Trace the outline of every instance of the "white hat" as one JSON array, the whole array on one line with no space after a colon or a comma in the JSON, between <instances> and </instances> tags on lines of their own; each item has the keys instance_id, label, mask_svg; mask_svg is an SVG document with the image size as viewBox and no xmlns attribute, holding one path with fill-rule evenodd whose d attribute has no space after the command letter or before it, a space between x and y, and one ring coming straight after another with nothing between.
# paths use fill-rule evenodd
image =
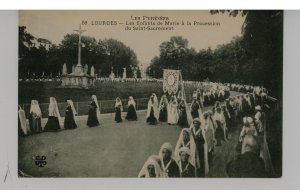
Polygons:
<instances>
[{"instance_id":1,"label":"white hat","mask_svg":"<svg viewBox=\"0 0 300 190\"><path fill-rule=\"evenodd\" d=\"M253 119L251 117L247 117L247 121L250 125L251 124L253 123Z\"/></svg>"},{"instance_id":2,"label":"white hat","mask_svg":"<svg viewBox=\"0 0 300 190\"><path fill-rule=\"evenodd\" d=\"M260 107L259 105L255 107L255 110L260 111L261 111L261 105Z\"/></svg>"}]
</instances>

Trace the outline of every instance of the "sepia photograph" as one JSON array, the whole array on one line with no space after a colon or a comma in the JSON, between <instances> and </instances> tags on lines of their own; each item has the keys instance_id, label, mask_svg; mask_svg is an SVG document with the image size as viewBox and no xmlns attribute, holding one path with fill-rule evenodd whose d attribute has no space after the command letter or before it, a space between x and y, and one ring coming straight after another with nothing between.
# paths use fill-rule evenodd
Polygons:
<instances>
[{"instance_id":1,"label":"sepia photograph","mask_svg":"<svg viewBox=\"0 0 300 190\"><path fill-rule=\"evenodd\" d=\"M282 117L283 85L283 25L284 11L278 10L118 10L19 10L18 67L18 155L18 177L23 178L46 178L87 177L106 178L110 177L127 178L282 178L282 138L283 130Z\"/></svg>"}]
</instances>

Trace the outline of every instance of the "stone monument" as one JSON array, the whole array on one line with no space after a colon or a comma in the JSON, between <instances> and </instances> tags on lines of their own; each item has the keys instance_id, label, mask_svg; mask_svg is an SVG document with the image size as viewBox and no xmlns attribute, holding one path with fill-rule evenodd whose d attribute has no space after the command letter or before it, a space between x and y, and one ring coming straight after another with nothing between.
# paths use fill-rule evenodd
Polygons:
<instances>
[{"instance_id":1,"label":"stone monument","mask_svg":"<svg viewBox=\"0 0 300 190\"><path fill-rule=\"evenodd\" d=\"M73 31L78 32L79 36L78 47L78 61L77 65L72 67L72 73L68 74L65 68L65 73L63 68L63 74L61 78L62 83L61 84L62 87L73 88L83 88L87 89L93 87L95 82L95 76L88 75L88 67L87 63L83 69L83 67L81 63L81 48L82 44L81 41L81 37L82 33L86 31L81 29L81 25L79 25L79 29Z\"/></svg>"}]
</instances>

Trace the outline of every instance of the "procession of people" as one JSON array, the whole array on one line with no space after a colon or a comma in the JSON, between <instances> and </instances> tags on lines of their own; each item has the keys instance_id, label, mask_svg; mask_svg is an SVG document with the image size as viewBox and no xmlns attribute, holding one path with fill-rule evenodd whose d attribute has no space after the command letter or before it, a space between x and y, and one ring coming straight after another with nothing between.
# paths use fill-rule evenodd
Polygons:
<instances>
[{"instance_id":1,"label":"procession of people","mask_svg":"<svg viewBox=\"0 0 300 190\"><path fill-rule=\"evenodd\" d=\"M209 172L214 153L216 146L221 146L227 142L231 131L236 128L238 124L243 123L238 141L237 142L236 150L242 155L246 153L246 142L255 144L255 148L248 151L253 152L261 157L252 158L261 161L263 156L262 152L258 147L262 142L261 137L264 132L263 121L265 117L265 112L269 107L266 101L266 90L260 90L252 87L253 93L248 92L234 97L227 93L225 88L218 86L215 89L208 91L196 89L192 95L192 101L189 105L182 93L168 95L163 93L159 101L156 94L152 93L149 99L147 107L146 119L145 123L152 125L156 125L162 123L179 126L182 130L179 135L178 140L174 149L171 143L167 142L162 145L157 155L152 155L147 159L138 176L141 177L205 177ZM77 129L76 121L77 113L72 100L67 100L67 105L65 109L64 120L62 118L55 97L50 97L48 112L48 119L44 127L42 127L42 113L37 100L31 100L30 113L28 118L29 126L23 109L19 105L19 132L22 136L30 134L45 132L55 132L64 129ZM89 127L98 127L102 125L100 121L100 112L101 108L96 95L92 95L89 107L86 125ZM136 102L133 96L129 96L127 104L127 113L125 119L129 122L138 120ZM124 111L121 99L117 97L114 105L115 115L114 119L117 124L123 122L122 112ZM239 160L230 162L226 169L229 176L248 175L239 173L238 167L240 167L236 162L244 162ZM249 177L256 177L254 172L249 172ZM212 104L211 109L203 111ZM235 86L230 86L230 88L238 88Z\"/></svg>"}]
</instances>

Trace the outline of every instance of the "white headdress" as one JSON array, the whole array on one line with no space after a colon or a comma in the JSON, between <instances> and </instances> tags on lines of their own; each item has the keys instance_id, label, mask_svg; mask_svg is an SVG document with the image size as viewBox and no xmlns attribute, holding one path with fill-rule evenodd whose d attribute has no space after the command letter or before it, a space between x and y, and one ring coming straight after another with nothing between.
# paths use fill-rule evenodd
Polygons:
<instances>
[{"instance_id":1,"label":"white headdress","mask_svg":"<svg viewBox=\"0 0 300 190\"><path fill-rule=\"evenodd\" d=\"M195 168L199 168L200 166L199 158L198 155L195 142L194 143L194 139L190 129L186 128L183 128L181 132L178 139L175 149L174 157L177 162L180 160L180 149L184 147L185 147L183 137L183 132L186 131L189 135L190 140L188 144L190 148L186 147L187 148L190 150L190 162Z\"/></svg>"},{"instance_id":2,"label":"white headdress","mask_svg":"<svg viewBox=\"0 0 300 190\"><path fill-rule=\"evenodd\" d=\"M115 108L118 107L120 107L121 111L123 111L123 107L121 99L118 97L117 96L115 104Z\"/></svg>"},{"instance_id":3,"label":"white headdress","mask_svg":"<svg viewBox=\"0 0 300 190\"><path fill-rule=\"evenodd\" d=\"M136 110L136 104L132 96L129 96L128 105L128 106L133 105Z\"/></svg>"},{"instance_id":4,"label":"white headdress","mask_svg":"<svg viewBox=\"0 0 300 190\"><path fill-rule=\"evenodd\" d=\"M42 113L37 100L31 100L31 102L30 113L34 113L35 114L39 117L43 116L42 115Z\"/></svg>"},{"instance_id":5,"label":"white headdress","mask_svg":"<svg viewBox=\"0 0 300 190\"><path fill-rule=\"evenodd\" d=\"M74 117L75 117L77 113L72 100L67 100L67 102L71 107Z\"/></svg>"},{"instance_id":6,"label":"white headdress","mask_svg":"<svg viewBox=\"0 0 300 190\"><path fill-rule=\"evenodd\" d=\"M153 165L155 170L156 178L162 177L160 175L162 171L161 167L159 163L160 163L160 160L158 156L156 155L151 155L144 164L141 170L138 175L138 177L140 177L145 176L146 178L150 177L149 173L148 168L149 165Z\"/></svg>"},{"instance_id":7,"label":"white headdress","mask_svg":"<svg viewBox=\"0 0 300 190\"><path fill-rule=\"evenodd\" d=\"M163 107L163 103L166 108L168 104L168 101L166 97L166 95L162 95L159 105L159 109L160 111Z\"/></svg>"},{"instance_id":8,"label":"white headdress","mask_svg":"<svg viewBox=\"0 0 300 190\"><path fill-rule=\"evenodd\" d=\"M150 115L151 109L151 107L153 107L155 119L156 118L158 119L159 114L158 105L158 100L156 94L153 93L150 98L148 102L147 113L147 117L146 115L147 119ZM153 103L151 99L151 98L153 98Z\"/></svg>"},{"instance_id":9,"label":"white headdress","mask_svg":"<svg viewBox=\"0 0 300 190\"><path fill-rule=\"evenodd\" d=\"M27 122L24 110L20 107L22 106L17 106L19 107L18 114L20 122L20 125L22 126L20 126L25 135L27 135L30 130L29 125L28 127Z\"/></svg>"},{"instance_id":10,"label":"white headdress","mask_svg":"<svg viewBox=\"0 0 300 190\"><path fill-rule=\"evenodd\" d=\"M49 112L49 116L53 116L58 118L61 129L62 127L62 121L59 111L57 103L55 97L50 97L50 102L48 110Z\"/></svg>"},{"instance_id":11,"label":"white headdress","mask_svg":"<svg viewBox=\"0 0 300 190\"><path fill-rule=\"evenodd\" d=\"M99 120L100 118L100 108L98 103L97 96L96 95L92 95L92 99L95 103L97 107L96 111L97 109L97 116Z\"/></svg>"},{"instance_id":12,"label":"white headdress","mask_svg":"<svg viewBox=\"0 0 300 190\"><path fill-rule=\"evenodd\" d=\"M160 149L159 154L160 159L162 160L163 156L162 155L163 150L166 149L170 151L171 155L171 157L173 157L173 153L172 146L169 142L167 142L163 144Z\"/></svg>"}]
</instances>

